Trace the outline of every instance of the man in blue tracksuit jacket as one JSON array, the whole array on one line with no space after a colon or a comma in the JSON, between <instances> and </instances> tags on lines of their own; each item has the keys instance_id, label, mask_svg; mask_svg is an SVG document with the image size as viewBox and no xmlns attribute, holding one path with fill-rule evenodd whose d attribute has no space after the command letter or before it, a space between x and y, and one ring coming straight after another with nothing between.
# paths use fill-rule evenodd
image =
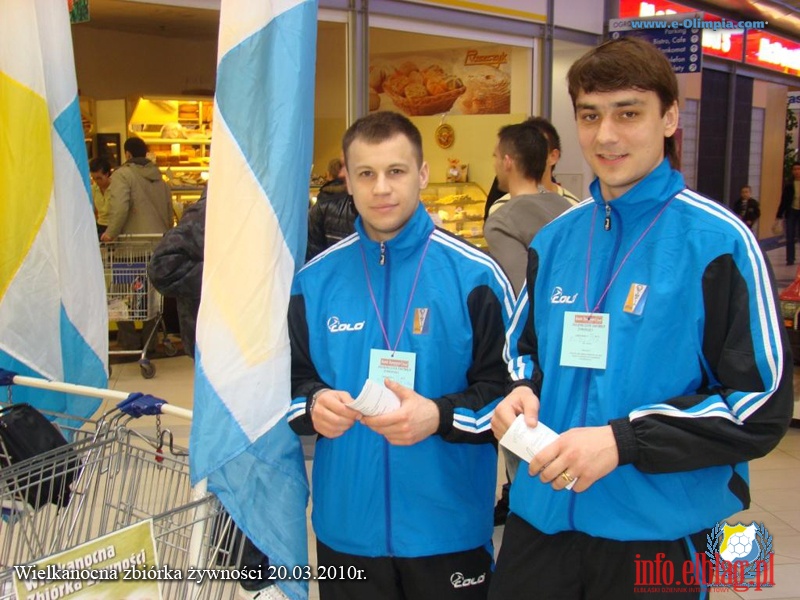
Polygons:
<instances>
[{"instance_id":1,"label":"man in blue tracksuit jacket","mask_svg":"<svg viewBox=\"0 0 800 600\"><path fill-rule=\"evenodd\" d=\"M792 364L770 270L752 233L726 208L685 188L683 176L669 165L675 147L671 138L678 124L677 82L667 59L651 44L630 37L600 45L573 64L568 76L583 154L597 176L590 188L592 199L572 208L540 231L530 246L526 285L516 306L506 342L513 389L494 412L493 428L499 438L519 413L531 427L540 421L562 435L532 458L527 474L521 468L511 488L511 508L489 597L496 600L527 597L571 599L698 598L707 594L700 578L687 575L709 544L705 534L719 522L749 506L747 461L767 454L787 431L792 409ZM673 566L674 581L650 581L641 567L658 561ZM640 589L649 583L676 584L669 587Z\"/></svg>"},{"instance_id":2,"label":"man in blue tracksuit jacket","mask_svg":"<svg viewBox=\"0 0 800 600\"><path fill-rule=\"evenodd\" d=\"M364 575L354 582L343 578L320 581L321 598L485 599L492 567L491 542L497 454L490 426L491 412L504 393L507 370L502 355L504 332L513 307L513 292L500 267L482 251L434 226L418 197L428 178L419 132L408 119L396 113L374 113L354 123L343 140L348 186L359 212L355 233L309 262L296 276L289 310L293 399L288 420L298 434L318 433L312 477L313 524L318 541L318 564L343 566ZM413 381L405 386L387 383L402 402L399 410L379 416L365 416L347 406L359 393L368 378L384 382L374 356L401 363L409 357L413 353L417 367L403 374Z\"/></svg>"}]
</instances>

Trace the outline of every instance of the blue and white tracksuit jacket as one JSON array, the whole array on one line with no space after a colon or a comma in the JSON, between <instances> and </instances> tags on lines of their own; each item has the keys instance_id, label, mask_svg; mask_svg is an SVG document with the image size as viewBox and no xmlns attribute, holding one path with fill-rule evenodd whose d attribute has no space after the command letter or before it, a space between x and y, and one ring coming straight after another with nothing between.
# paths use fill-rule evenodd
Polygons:
<instances>
[{"instance_id":1,"label":"blue and white tracksuit jacket","mask_svg":"<svg viewBox=\"0 0 800 600\"><path fill-rule=\"evenodd\" d=\"M290 425L299 434L315 433L308 412L308 399L321 387L348 391L355 399L368 377L370 349L387 349L366 282L367 271L390 342L397 340L419 262L429 237L430 242L397 351L416 352L415 392L437 403L442 418L437 433L412 446L395 446L359 422L337 439L319 438L316 445L312 481L313 508L312 521L318 539L338 552L364 556L420 557L468 550L491 544L497 454L490 426L491 413L504 392L507 372L503 357L504 334L513 308L513 291L503 272L491 258L468 243L436 228L421 204L399 235L383 244L369 240L358 218L356 232L308 263L296 276L288 313L292 351L292 403L289 414Z\"/></svg>"},{"instance_id":2,"label":"blue and white tracksuit jacket","mask_svg":"<svg viewBox=\"0 0 800 600\"><path fill-rule=\"evenodd\" d=\"M747 461L768 453L786 432L792 413L792 361L769 266L750 230L726 208L686 188L682 176L665 161L623 196L604 204L597 179L590 186L593 198L568 211L540 231L530 245L527 281L516 306L506 343L513 385L529 385L540 398L540 421L561 433L575 427L611 425L619 450L620 466L582 493L557 492L520 469L511 489L510 510L546 534L572 530L615 540L675 540L707 528L750 505ZM621 267L597 311L611 315L606 370L560 366L565 311L593 311L627 253L654 220L652 227ZM634 303L634 291L645 293ZM605 228L607 206L610 228Z\"/></svg>"}]
</instances>

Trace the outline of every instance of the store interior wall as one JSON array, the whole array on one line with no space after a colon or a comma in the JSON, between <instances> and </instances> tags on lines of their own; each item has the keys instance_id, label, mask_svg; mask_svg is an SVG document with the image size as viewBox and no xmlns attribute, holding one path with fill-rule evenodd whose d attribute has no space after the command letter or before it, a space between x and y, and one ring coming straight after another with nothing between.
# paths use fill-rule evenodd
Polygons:
<instances>
[{"instance_id":1,"label":"store interior wall","mask_svg":"<svg viewBox=\"0 0 800 600\"><path fill-rule=\"evenodd\" d=\"M316 176L325 176L328 163L331 159L340 157L341 152L341 139L347 127L347 25L343 23L320 22L318 28L315 93L315 137L312 172Z\"/></svg>"},{"instance_id":2,"label":"store interior wall","mask_svg":"<svg viewBox=\"0 0 800 600\"><path fill-rule=\"evenodd\" d=\"M759 232L762 237L769 237L778 208L783 184L783 162L786 124L786 110L788 87L780 84L756 80L754 84L754 105L763 106L765 113L761 175L761 194L759 198L761 205L761 214Z\"/></svg>"},{"instance_id":3,"label":"store interior wall","mask_svg":"<svg viewBox=\"0 0 800 600\"><path fill-rule=\"evenodd\" d=\"M217 39L205 40L177 39L142 33L133 33L75 25L72 30L77 79L80 94L97 100L120 99L135 95L153 95L166 96L187 94L198 95L198 91L212 91L215 86Z\"/></svg>"},{"instance_id":4,"label":"store interior wall","mask_svg":"<svg viewBox=\"0 0 800 600\"><path fill-rule=\"evenodd\" d=\"M571 99L568 92L566 75L571 65L592 47L554 39L552 90L552 110L551 121L559 133L561 141L561 158L555 170L556 177L573 193L582 199L589 196L588 186L595 177L584 159L578 140L576 122ZM571 183L580 181L579 185Z\"/></svg>"}]
</instances>

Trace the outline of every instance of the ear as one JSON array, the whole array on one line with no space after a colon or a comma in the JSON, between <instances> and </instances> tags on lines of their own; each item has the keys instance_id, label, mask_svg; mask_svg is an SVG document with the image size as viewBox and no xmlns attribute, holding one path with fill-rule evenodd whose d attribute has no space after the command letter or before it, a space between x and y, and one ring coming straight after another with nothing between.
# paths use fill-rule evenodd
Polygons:
<instances>
[{"instance_id":1,"label":"ear","mask_svg":"<svg viewBox=\"0 0 800 600\"><path fill-rule=\"evenodd\" d=\"M427 162L423 161L421 168L420 166L419 176L420 190L424 189L427 187L429 179L429 166Z\"/></svg>"},{"instance_id":2,"label":"ear","mask_svg":"<svg viewBox=\"0 0 800 600\"><path fill-rule=\"evenodd\" d=\"M510 172L514 167L514 162L510 155L506 154L503 157L502 163L503 167L506 172Z\"/></svg>"},{"instance_id":3,"label":"ear","mask_svg":"<svg viewBox=\"0 0 800 600\"><path fill-rule=\"evenodd\" d=\"M665 113L663 118L665 126L665 137L671 137L677 129L679 122L679 113L678 104L676 100Z\"/></svg>"}]
</instances>

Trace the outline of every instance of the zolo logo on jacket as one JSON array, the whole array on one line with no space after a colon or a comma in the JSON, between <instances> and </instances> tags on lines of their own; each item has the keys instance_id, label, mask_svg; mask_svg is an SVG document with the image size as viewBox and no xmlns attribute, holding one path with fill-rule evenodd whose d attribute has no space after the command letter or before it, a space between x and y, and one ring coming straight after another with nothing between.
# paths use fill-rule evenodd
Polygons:
<instances>
[{"instance_id":1,"label":"zolo logo on jacket","mask_svg":"<svg viewBox=\"0 0 800 600\"><path fill-rule=\"evenodd\" d=\"M365 321L358 322L354 324L346 323L341 322L338 316L331 316L327 322L327 328L331 333L348 332L359 331L363 329L365 324Z\"/></svg>"}]
</instances>

